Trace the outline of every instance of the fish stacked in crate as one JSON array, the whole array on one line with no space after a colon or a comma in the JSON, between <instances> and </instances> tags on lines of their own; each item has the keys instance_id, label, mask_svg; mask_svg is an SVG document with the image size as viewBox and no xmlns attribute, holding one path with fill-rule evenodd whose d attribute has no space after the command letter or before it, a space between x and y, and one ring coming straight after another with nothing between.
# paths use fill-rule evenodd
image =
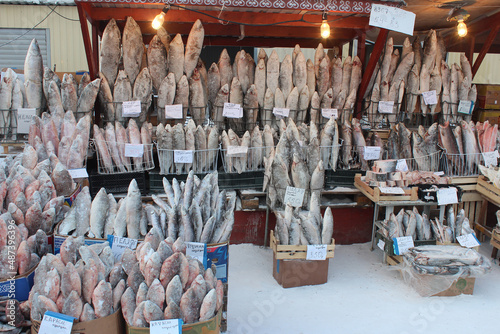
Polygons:
<instances>
[{"instance_id":1,"label":"fish stacked in crate","mask_svg":"<svg viewBox=\"0 0 500 334\"><path fill-rule=\"evenodd\" d=\"M437 218L433 220L431 218L431 224L433 232L436 237L436 240L442 243L454 243L458 242L456 237L463 236L469 234L475 235L475 232L471 226L469 219L465 215L464 209L461 209L456 216L452 206L450 206L447 211L446 221L440 222Z\"/></svg>"},{"instance_id":2,"label":"fish stacked in crate","mask_svg":"<svg viewBox=\"0 0 500 334\"><path fill-rule=\"evenodd\" d=\"M413 210L406 210L402 209L396 216L392 212L388 219L382 222L382 227L379 231L382 235L391 240L395 238L407 236L412 236L414 240L419 240L423 241L428 240L433 240L433 236L431 228L431 221L428 216L423 212L422 216L414 206Z\"/></svg>"},{"instance_id":3,"label":"fish stacked in crate","mask_svg":"<svg viewBox=\"0 0 500 334\"><path fill-rule=\"evenodd\" d=\"M379 172L367 171L365 176L361 176L361 181L366 182L371 187L399 187L404 188L412 185L425 184L435 185L436 184L449 184L450 177L437 175L433 172L417 171L412 171L404 172L400 171L384 172ZM397 164L396 160L386 160L381 162L388 165L389 161L394 169ZM381 161L376 161L373 168L378 168L377 163Z\"/></svg>"},{"instance_id":4,"label":"fish stacked in crate","mask_svg":"<svg viewBox=\"0 0 500 334\"><path fill-rule=\"evenodd\" d=\"M121 305L124 318L129 326L138 327L148 327L151 321L170 319L182 319L185 325L208 320L213 318L222 305L224 292L222 282L215 277L214 266L205 270L203 264L196 259L186 256L186 244L180 239L174 242L169 236L166 240L154 239L146 240L138 246L136 251L126 250L122 257L122 271L128 275L127 288L121 297Z\"/></svg>"},{"instance_id":5,"label":"fish stacked in crate","mask_svg":"<svg viewBox=\"0 0 500 334\"><path fill-rule=\"evenodd\" d=\"M188 173L192 170L196 173L205 173L213 171L217 168L217 159L219 144L219 136L217 127L213 126L196 126L193 120L189 119L186 125L178 124L172 127L168 124L164 126L160 123L156 129L156 133L158 157L160 165L160 174L170 174L175 173L177 174ZM186 150L193 151L193 156L192 163L175 163L175 150Z\"/></svg>"},{"instance_id":6,"label":"fish stacked in crate","mask_svg":"<svg viewBox=\"0 0 500 334\"><path fill-rule=\"evenodd\" d=\"M94 141L96 148L98 160L98 173L103 174L120 173L135 172L147 170L154 168L154 162L152 154L152 124L147 122L142 123L140 130L134 119L129 119L127 128L125 129L120 122L116 121L114 127L112 122L108 122L104 130L94 124ZM135 154L127 151L127 145L142 145L142 153Z\"/></svg>"}]
</instances>

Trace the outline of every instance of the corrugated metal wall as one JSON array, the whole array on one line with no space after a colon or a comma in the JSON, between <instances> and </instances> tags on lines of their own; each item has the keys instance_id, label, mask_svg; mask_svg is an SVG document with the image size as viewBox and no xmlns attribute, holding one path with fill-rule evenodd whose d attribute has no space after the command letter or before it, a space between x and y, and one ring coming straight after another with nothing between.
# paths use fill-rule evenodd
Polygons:
<instances>
[{"instance_id":1,"label":"corrugated metal wall","mask_svg":"<svg viewBox=\"0 0 500 334\"><path fill-rule=\"evenodd\" d=\"M37 40L43 60L44 66L51 63L50 56L50 50L47 49L50 47L50 34L48 29L31 29L33 30L18 28L0 28L0 67L4 68L9 67L15 69L23 69L25 59L19 55L26 54L33 38Z\"/></svg>"},{"instance_id":2,"label":"corrugated metal wall","mask_svg":"<svg viewBox=\"0 0 500 334\"><path fill-rule=\"evenodd\" d=\"M57 72L73 72L83 70L88 70L87 60L85 55L82 35L79 21L70 21L63 18L55 13L53 13L43 22L36 28L48 28L50 31L50 47L51 62L50 67L53 68L55 63ZM0 28L31 28L45 17L51 10L47 6L23 5L0 5ZM77 6L58 6L56 11L66 17L73 19L78 19ZM0 69L2 66L2 61L0 58ZM24 60L25 54L20 55Z\"/></svg>"}]
</instances>

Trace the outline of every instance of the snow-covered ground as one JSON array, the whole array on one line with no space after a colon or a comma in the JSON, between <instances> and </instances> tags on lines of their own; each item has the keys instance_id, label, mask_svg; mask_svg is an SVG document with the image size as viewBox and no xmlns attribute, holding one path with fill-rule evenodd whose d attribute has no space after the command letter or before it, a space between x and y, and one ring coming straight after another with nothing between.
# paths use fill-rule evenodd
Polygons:
<instances>
[{"instance_id":1,"label":"snow-covered ground","mask_svg":"<svg viewBox=\"0 0 500 334\"><path fill-rule=\"evenodd\" d=\"M272 277L272 249L247 244L230 246L228 312L228 329L226 333L234 334L251 333L285 333L289 334L310 333L386 333L399 334L422 333L495 333L498 329L497 320L500 308L500 266L495 261L491 273L475 280L474 295L462 295L454 297L422 297L410 287L406 286L398 271L390 270L382 261L382 252L378 249L370 252L368 243L351 245L337 245L334 258L330 260L328 283L321 285L283 289ZM479 250L489 258L492 249L486 241Z\"/></svg>"}]
</instances>

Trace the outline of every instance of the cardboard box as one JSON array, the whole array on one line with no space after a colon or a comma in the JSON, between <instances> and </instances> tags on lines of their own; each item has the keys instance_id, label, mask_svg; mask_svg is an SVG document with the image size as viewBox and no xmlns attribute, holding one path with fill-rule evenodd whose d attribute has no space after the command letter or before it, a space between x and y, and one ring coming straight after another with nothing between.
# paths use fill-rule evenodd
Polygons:
<instances>
[{"instance_id":1,"label":"cardboard box","mask_svg":"<svg viewBox=\"0 0 500 334\"><path fill-rule=\"evenodd\" d=\"M109 316L86 322L79 322L74 324L72 328L71 333L76 334L122 334L124 331L124 321L121 310L120 308L118 311ZM38 334L41 322L31 319L32 323L31 329L31 333Z\"/></svg>"},{"instance_id":2,"label":"cardboard box","mask_svg":"<svg viewBox=\"0 0 500 334\"><path fill-rule=\"evenodd\" d=\"M471 277L463 278L462 277L453 282L452 286L446 290L441 292L434 295L432 296L457 296L461 294L463 294L472 295L474 290L475 280L475 278L469 278Z\"/></svg>"},{"instance_id":3,"label":"cardboard box","mask_svg":"<svg viewBox=\"0 0 500 334\"><path fill-rule=\"evenodd\" d=\"M0 297L7 297L11 299L15 299L20 302L28 300L30 291L34 284L34 278L35 274L36 266L27 273L22 275L15 276L14 280L6 280L0 281Z\"/></svg>"},{"instance_id":4,"label":"cardboard box","mask_svg":"<svg viewBox=\"0 0 500 334\"><path fill-rule=\"evenodd\" d=\"M479 115L479 121L481 122L485 122L487 119L490 124L500 124L500 111L484 110L482 110Z\"/></svg>"},{"instance_id":5,"label":"cardboard box","mask_svg":"<svg viewBox=\"0 0 500 334\"><path fill-rule=\"evenodd\" d=\"M500 109L500 85L477 85L477 103L478 107L485 109Z\"/></svg>"},{"instance_id":6,"label":"cardboard box","mask_svg":"<svg viewBox=\"0 0 500 334\"><path fill-rule=\"evenodd\" d=\"M276 254L273 254L273 276L278 283L284 288L288 288L312 285L317 285L326 283L328 279L328 273L329 259L318 261L314 261L302 259L276 259Z\"/></svg>"},{"instance_id":7,"label":"cardboard box","mask_svg":"<svg viewBox=\"0 0 500 334\"><path fill-rule=\"evenodd\" d=\"M212 262L216 267L216 277L224 283L228 283L228 272L229 248L229 244L227 241L226 243L212 244L207 244L207 268L211 268Z\"/></svg>"}]
</instances>

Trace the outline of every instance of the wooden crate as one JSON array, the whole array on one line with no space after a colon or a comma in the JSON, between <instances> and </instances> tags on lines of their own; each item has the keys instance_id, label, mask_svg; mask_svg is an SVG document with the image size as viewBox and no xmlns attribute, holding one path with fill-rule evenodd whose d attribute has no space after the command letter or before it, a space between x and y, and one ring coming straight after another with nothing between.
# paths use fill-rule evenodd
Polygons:
<instances>
[{"instance_id":1,"label":"wooden crate","mask_svg":"<svg viewBox=\"0 0 500 334\"><path fill-rule=\"evenodd\" d=\"M276 239L273 231L271 231L270 238L270 247L273 251L277 260L290 259L306 259L307 255L307 245L301 245L297 246L293 245L279 245ZM335 241L333 238L331 244L327 246L327 251L326 258L334 258Z\"/></svg>"},{"instance_id":2,"label":"wooden crate","mask_svg":"<svg viewBox=\"0 0 500 334\"><path fill-rule=\"evenodd\" d=\"M361 181L361 174L356 174L355 179L355 187L361 191L364 195L374 202L391 201L418 201L418 187L413 187L409 189L404 189L405 195L395 195L393 194L389 195L385 195L381 193L378 187L375 188L371 187L365 182Z\"/></svg>"},{"instance_id":3,"label":"wooden crate","mask_svg":"<svg viewBox=\"0 0 500 334\"><path fill-rule=\"evenodd\" d=\"M397 255L391 256L387 255L386 260L387 265L399 265L403 260L403 256L401 255Z\"/></svg>"},{"instance_id":4,"label":"wooden crate","mask_svg":"<svg viewBox=\"0 0 500 334\"><path fill-rule=\"evenodd\" d=\"M494 248L499 249L500 249L500 231L497 229L493 229L491 235L490 243Z\"/></svg>"},{"instance_id":5,"label":"wooden crate","mask_svg":"<svg viewBox=\"0 0 500 334\"><path fill-rule=\"evenodd\" d=\"M482 195L483 198L494 204L498 206L500 206L500 189L496 187L491 183L488 181L486 177L482 175L478 177L478 180L476 189L478 193Z\"/></svg>"},{"instance_id":6,"label":"wooden crate","mask_svg":"<svg viewBox=\"0 0 500 334\"><path fill-rule=\"evenodd\" d=\"M241 206L243 210L252 210L259 209L261 198L263 199L262 201L264 205L265 203L265 198L267 194L266 192L262 192L254 190L250 190L247 189L243 190L238 190L238 194L241 200Z\"/></svg>"}]
</instances>

